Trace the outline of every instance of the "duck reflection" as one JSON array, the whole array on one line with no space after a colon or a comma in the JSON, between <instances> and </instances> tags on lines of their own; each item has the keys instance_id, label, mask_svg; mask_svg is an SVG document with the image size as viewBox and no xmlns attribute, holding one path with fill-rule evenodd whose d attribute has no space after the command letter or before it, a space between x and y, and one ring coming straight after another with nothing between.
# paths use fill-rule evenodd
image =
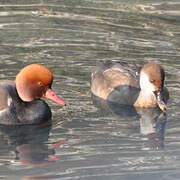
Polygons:
<instances>
[{"instance_id":1,"label":"duck reflection","mask_svg":"<svg viewBox=\"0 0 180 180\"><path fill-rule=\"evenodd\" d=\"M98 114L104 115L111 114L121 117L139 117L139 115L136 110L134 106L130 106L126 105L118 104L114 102L107 101L92 94L92 96L91 96L93 104L97 107L98 107L98 112L99 110Z\"/></svg>"},{"instance_id":2,"label":"duck reflection","mask_svg":"<svg viewBox=\"0 0 180 180\"><path fill-rule=\"evenodd\" d=\"M140 124L140 130L141 134L147 137L147 143L144 144L144 149L163 149L164 147L164 138L166 123L167 119L167 115L159 109L158 108L142 109L138 108L137 111L140 115L141 113Z\"/></svg>"},{"instance_id":3,"label":"duck reflection","mask_svg":"<svg viewBox=\"0 0 180 180\"><path fill-rule=\"evenodd\" d=\"M27 125L21 126L23 125L19 126L0 126L1 138L0 144L4 147L4 146L9 147L9 150L15 152L15 160L19 162L23 165L30 166L41 166L46 165L52 162L59 160L59 156L55 154L55 149L61 147L64 143L64 141L60 141L55 144L51 146L48 146L47 143L51 126L52 125L42 125L38 126L32 125ZM3 140L4 137L4 142Z\"/></svg>"},{"instance_id":4,"label":"duck reflection","mask_svg":"<svg viewBox=\"0 0 180 180\"><path fill-rule=\"evenodd\" d=\"M123 117L124 119L124 117L132 119L139 119L140 121L140 132L143 136L147 138L144 145L144 149L160 149L164 148L164 136L167 118L166 112L162 112L159 108L139 108L131 106L127 106L119 104L104 100L92 94L92 100L94 105L98 107L98 114L102 115L104 116L108 114L112 114L114 116Z\"/></svg>"}]
</instances>

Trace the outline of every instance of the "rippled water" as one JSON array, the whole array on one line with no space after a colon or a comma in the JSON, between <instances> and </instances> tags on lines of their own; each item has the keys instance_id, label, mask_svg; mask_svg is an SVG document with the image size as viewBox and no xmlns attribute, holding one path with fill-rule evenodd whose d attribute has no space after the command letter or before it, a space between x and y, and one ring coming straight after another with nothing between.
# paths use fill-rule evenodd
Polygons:
<instances>
[{"instance_id":1,"label":"rippled water","mask_svg":"<svg viewBox=\"0 0 180 180\"><path fill-rule=\"evenodd\" d=\"M56 92L69 102L69 106L60 110L58 105L48 102L53 112L53 123L52 127L45 126L41 127L27 126L18 129L0 127L0 179L54 179L117 180L121 179L126 180L149 180L156 179L171 180L180 179L180 120L179 101L180 93L180 60L180 4L179 0L166 1L162 0L130 0L126 1L118 0L59 0L0 0L0 79L13 79L20 68L31 63L39 63L44 64L53 70L55 78L53 86ZM134 63L142 64L150 60L158 60L166 70L166 84L170 92L171 97L168 105L169 109L166 115L154 110L145 111L128 109L124 110L112 104L99 103L93 102L89 87L90 69L102 60L121 60Z\"/></svg>"}]
</instances>

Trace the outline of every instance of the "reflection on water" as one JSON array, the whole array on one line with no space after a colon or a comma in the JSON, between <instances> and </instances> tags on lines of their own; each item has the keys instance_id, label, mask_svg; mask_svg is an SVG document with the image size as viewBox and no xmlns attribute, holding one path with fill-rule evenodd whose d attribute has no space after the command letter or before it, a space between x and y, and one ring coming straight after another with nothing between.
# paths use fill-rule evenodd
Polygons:
<instances>
[{"instance_id":1,"label":"reflection on water","mask_svg":"<svg viewBox=\"0 0 180 180\"><path fill-rule=\"evenodd\" d=\"M159 0L129 0L125 1L117 0L107 1L97 0L60 0L32 0L28 1L22 0L1 0L0 5L0 79L14 79L19 69L30 63L40 63L49 67L54 73L53 89L60 95L69 102L69 107L61 109L54 103L48 102L52 109L53 119L52 128L43 127L41 131L29 126L26 131L21 134L21 130L14 131L10 129L1 128L0 145L0 178L9 179L82 179L90 180L99 179L115 180L123 179L127 180L152 179L179 179L180 133L179 109L180 99L180 93L179 88L180 78L180 42L179 38L180 30L180 4L178 0L165 1ZM144 111L130 107L124 108L110 104L99 103L98 107L92 103L89 85L90 71L99 61L108 59L143 64L150 60L158 60L166 72L166 85L170 93L167 115L154 110ZM65 145L61 148L51 149L53 144L61 146L60 140L65 140Z\"/></svg>"},{"instance_id":2,"label":"reflection on water","mask_svg":"<svg viewBox=\"0 0 180 180\"><path fill-rule=\"evenodd\" d=\"M41 166L46 165L57 160L59 160L59 156L55 154L55 149L60 147L65 143L62 141L60 141L53 145L49 146L47 144L48 139L50 130L51 130L51 126L47 124L48 125L43 125L35 126L31 125L13 126L2 126L0 127L1 133L1 145L3 148L3 152L5 149L5 147L11 151L9 153L7 150L7 154L13 152L14 156L14 162L17 166L19 161L20 165L30 166L32 167L35 166Z\"/></svg>"},{"instance_id":3,"label":"reflection on water","mask_svg":"<svg viewBox=\"0 0 180 180\"><path fill-rule=\"evenodd\" d=\"M150 149L160 149L164 148L164 137L165 127L167 119L167 115L158 108L136 108L131 106L123 105L104 100L92 95L92 99L94 103L99 109L101 114L105 116L109 115L107 114L112 114L112 115L117 117L120 119L123 117L127 117L133 121L134 118L138 118L140 122L140 132L141 134L146 136L147 140L148 147L145 148Z\"/></svg>"}]
</instances>

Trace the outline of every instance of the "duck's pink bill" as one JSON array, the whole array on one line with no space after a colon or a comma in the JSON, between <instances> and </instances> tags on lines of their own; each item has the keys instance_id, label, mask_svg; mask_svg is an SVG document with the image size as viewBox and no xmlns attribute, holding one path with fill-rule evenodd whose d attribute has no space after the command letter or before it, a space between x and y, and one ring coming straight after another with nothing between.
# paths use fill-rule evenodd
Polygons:
<instances>
[{"instance_id":1,"label":"duck's pink bill","mask_svg":"<svg viewBox=\"0 0 180 180\"><path fill-rule=\"evenodd\" d=\"M52 89L48 89L46 92L45 97L46 98L51 100L63 106L66 106L67 104L64 100L57 95Z\"/></svg>"}]
</instances>

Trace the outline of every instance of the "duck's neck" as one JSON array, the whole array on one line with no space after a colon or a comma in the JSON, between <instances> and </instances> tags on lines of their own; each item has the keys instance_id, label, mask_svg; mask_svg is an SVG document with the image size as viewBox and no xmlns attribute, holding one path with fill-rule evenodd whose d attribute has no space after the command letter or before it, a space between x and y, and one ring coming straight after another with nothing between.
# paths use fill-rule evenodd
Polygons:
<instances>
[{"instance_id":1,"label":"duck's neck","mask_svg":"<svg viewBox=\"0 0 180 180\"><path fill-rule=\"evenodd\" d=\"M157 105L156 99L154 93L151 91L145 90L141 90L137 99L135 103L134 102L134 106L139 107L145 108L156 107Z\"/></svg>"}]
</instances>

